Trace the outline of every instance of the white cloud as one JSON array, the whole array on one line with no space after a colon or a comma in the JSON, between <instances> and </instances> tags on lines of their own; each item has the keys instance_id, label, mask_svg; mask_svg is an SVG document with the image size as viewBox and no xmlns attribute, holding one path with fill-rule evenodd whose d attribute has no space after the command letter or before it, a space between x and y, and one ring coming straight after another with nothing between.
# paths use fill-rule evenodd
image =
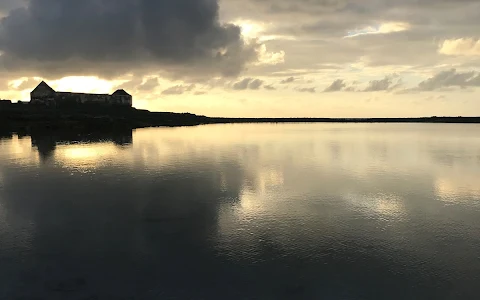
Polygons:
<instances>
[{"instance_id":1,"label":"white cloud","mask_svg":"<svg viewBox=\"0 0 480 300\"><path fill-rule=\"evenodd\" d=\"M265 44L263 44L258 48L257 52L258 56L258 60L257 65L274 65L281 64L285 62L285 55L286 55L284 51L274 52L268 52Z\"/></svg>"},{"instance_id":2,"label":"white cloud","mask_svg":"<svg viewBox=\"0 0 480 300\"><path fill-rule=\"evenodd\" d=\"M275 65L283 63L285 60L285 51L273 52L268 52L267 47L263 42L275 40L294 40L294 38L286 35L271 35L265 34L269 25L265 23L252 21L250 20L239 19L232 22L234 24L240 27L242 35L247 43L257 45L256 51L258 56L258 60L254 65Z\"/></svg>"},{"instance_id":3,"label":"white cloud","mask_svg":"<svg viewBox=\"0 0 480 300\"><path fill-rule=\"evenodd\" d=\"M405 31L409 30L411 28L410 24L402 22L388 22L375 26L370 26L359 29L354 29L356 30L349 31L345 37L347 38L358 37L356 36L375 34L386 34Z\"/></svg>"},{"instance_id":4,"label":"white cloud","mask_svg":"<svg viewBox=\"0 0 480 300\"><path fill-rule=\"evenodd\" d=\"M459 39L454 39L446 40L441 44L439 49L439 53L446 55L470 56L480 56L480 39L466 38L461 38Z\"/></svg>"}]
</instances>

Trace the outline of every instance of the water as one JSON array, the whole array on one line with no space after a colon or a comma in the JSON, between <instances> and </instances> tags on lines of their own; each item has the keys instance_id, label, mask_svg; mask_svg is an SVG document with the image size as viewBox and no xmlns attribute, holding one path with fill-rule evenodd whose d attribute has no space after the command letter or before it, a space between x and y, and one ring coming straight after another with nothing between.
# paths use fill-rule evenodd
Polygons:
<instances>
[{"instance_id":1,"label":"water","mask_svg":"<svg viewBox=\"0 0 480 300\"><path fill-rule=\"evenodd\" d=\"M0 141L0 299L478 299L480 288L480 126L455 124L257 124L253 125L215 125L187 128L146 129L112 135L107 134L88 137L60 136L6 137Z\"/></svg>"}]
</instances>

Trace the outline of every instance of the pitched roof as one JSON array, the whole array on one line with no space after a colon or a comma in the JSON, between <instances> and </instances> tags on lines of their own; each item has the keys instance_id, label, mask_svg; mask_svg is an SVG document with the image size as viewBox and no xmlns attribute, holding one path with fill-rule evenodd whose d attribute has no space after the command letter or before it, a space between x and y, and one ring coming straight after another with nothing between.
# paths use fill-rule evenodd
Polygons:
<instances>
[{"instance_id":1,"label":"pitched roof","mask_svg":"<svg viewBox=\"0 0 480 300\"><path fill-rule=\"evenodd\" d=\"M124 90L122 89L120 89L116 91L111 95L116 96L132 96Z\"/></svg>"},{"instance_id":2,"label":"pitched roof","mask_svg":"<svg viewBox=\"0 0 480 300\"><path fill-rule=\"evenodd\" d=\"M50 90L51 92L55 92L55 90L48 85L48 84L43 81L33 90L33 92L40 88L46 88Z\"/></svg>"}]
</instances>

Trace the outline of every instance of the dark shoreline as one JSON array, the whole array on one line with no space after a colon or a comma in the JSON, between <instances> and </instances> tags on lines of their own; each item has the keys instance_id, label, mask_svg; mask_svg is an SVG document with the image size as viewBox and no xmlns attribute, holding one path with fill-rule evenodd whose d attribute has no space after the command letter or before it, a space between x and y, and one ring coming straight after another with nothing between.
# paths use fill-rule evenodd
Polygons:
<instances>
[{"instance_id":1,"label":"dark shoreline","mask_svg":"<svg viewBox=\"0 0 480 300\"><path fill-rule=\"evenodd\" d=\"M417 118L210 118L216 123L461 123L480 124L480 117L419 117Z\"/></svg>"},{"instance_id":2,"label":"dark shoreline","mask_svg":"<svg viewBox=\"0 0 480 300\"><path fill-rule=\"evenodd\" d=\"M166 127L189 126L212 124L257 123L461 123L480 124L480 117L433 117L411 118L231 118L209 117L185 113L153 112L126 107L112 108L114 107L84 106L58 109L26 104L11 104L9 105L0 105L0 132L11 133L29 134L36 131L50 130L95 131L111 131L151 127Z\"/></svg>"}]
</instances>

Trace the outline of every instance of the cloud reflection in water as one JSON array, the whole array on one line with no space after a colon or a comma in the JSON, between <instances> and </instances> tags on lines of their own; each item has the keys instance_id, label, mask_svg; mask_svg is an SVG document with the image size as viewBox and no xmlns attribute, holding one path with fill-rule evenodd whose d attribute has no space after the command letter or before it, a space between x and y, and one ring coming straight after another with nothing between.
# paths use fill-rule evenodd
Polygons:
<instances>
[{"instance_id":1,"label":"cloud reflection in water","mask_svg":"<svg viewBox=\"0 0 480 300\"><path fill-rule=\"evenodd\" d=\"M478 125L445 125L319 124L264 125L225 125L184 128L143 129L115 137L105 136L83 141L59 136L39 136L1 140L0 172L2 188L0 192L1 221L0 280L5 297L50 295L68 286L78 296L114 297L127 295L155 299L159 297L204 298L221 295L225 298L295 298L344 297L404 299L417 295L440 298L447 293L464 298L476 293L477 268L480 192L472 183L480 181L480 163L470 160L479 152ZM451 157L450 164L438 164L438 152ZM445 205L444 198L457 200Z\"/></svg>"}]
</instances>

